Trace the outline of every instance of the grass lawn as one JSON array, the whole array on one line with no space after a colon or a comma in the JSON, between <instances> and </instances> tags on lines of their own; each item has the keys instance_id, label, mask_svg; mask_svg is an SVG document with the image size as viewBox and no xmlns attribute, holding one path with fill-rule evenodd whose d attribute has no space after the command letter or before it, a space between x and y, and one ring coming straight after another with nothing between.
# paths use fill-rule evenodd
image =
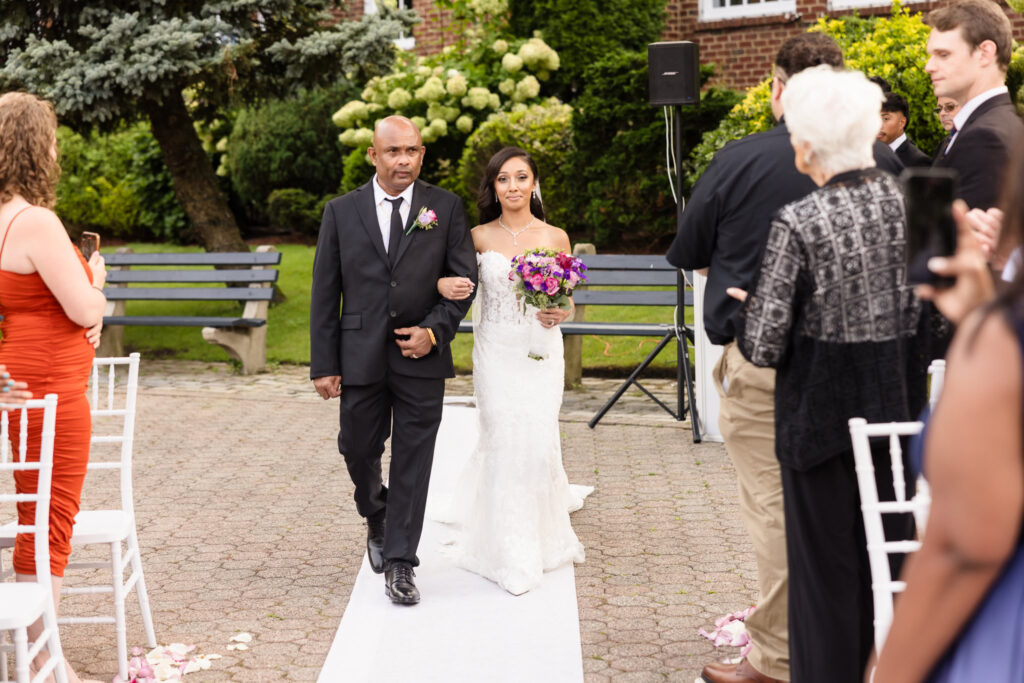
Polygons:
<instances>
[{"instance_id":1,"label":"grass lawn","mask_svg":"<svg viewBox=\"0 0 1024 683\"><path fill-rule=\"evenodd\" d=\"M270 363L309 363L308 312L314 250L313 246L281 244L275 246L282 254L278 284L288 300L270 308L267 338L267 358ZM224 350L203 341L198 327L145 327L127 326L124 335L126 351L137 351L149 358L170 358L209 361L223 361L228 358ZM654 338L586 336L583 341L583 372L624 376L646 356L659 340ZM169 302L131 301L126 304L128 315L238 315L240 306L233 302ZM627 322L670 322L673 311L672 307L632 307L592 306L587 309L587 320ZM452 345L457 372L470 372L472 365L472 334L458 334ZM202 251L197 247L182 247L173 245L133 243L129 245L136 253ZM675 375L675 351L669 346L652 365L655 373ZM692 323L692 310L687 309L686 320Z\"/></svg>"}]
</instances>

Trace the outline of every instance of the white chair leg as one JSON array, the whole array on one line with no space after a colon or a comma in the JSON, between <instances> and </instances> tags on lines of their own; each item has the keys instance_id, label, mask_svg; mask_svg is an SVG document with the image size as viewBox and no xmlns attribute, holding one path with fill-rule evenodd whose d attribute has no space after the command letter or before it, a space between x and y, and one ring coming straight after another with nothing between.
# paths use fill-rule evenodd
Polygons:
<instances>
[{"instance_id":1,"label":"white chair leg","mask_svg":"<svg viewBox=\"0 0 1024 683\"><path fill-rule=\"evenodd\" d=\"M65 660L60 641L55 609L51 603L44 612L43 617L44 629L48 629L49 637L47 644L47 648L50 659L55 662L55 667L53 673L57 683L68 683L67 672L65 664Z\"/></svg>"},{"instance_id":2,"label":"white chair leg","mask_svg":"<svg viewBox=\"0 0 1024 683\"><path fill-rule=\"evenodd\" d=\"M0 680L5 681L9 680L7 656L7 651L4 649L0 651ZM3 631L0 635L0 646L6 645L8 631Z\"/></svg>"},{"instance_id":3,"label":"white chair leg","mask_svg":"<svg viewBox=\"0 0 1024 683\"><path fill-rule=\"evenodd\" d=\"M128 655L126 635L124 585L121 565L122 561L122 554L120 542L111 543L111 564L113 596L115 611L115 628L117 642L119 675L123 680L128 680Z\"/></svg>"},{"instance_id":4,"label":"white chair leg","mask_svg":"<svg viewBox=\"0 0 1024 683\"><path fill-rule=\"evenodd\" d=\"M135 586L148 645L149 649L157 647L148 594L146 589L139 545L135 528L133 526L128 539L128 547L131 554L132 573L137 577Z\"/></svg>"},{"instance_id":5,"label":"white chair leg","mask_svg":"<svg viewBox=\"0 0 1024 683\"><path fill-rule=\"evenodd\" d=\"M26 683L30 680L29 675L29 663L28 648L27 629L23 628L14 629L14 636L16 663L16 680L20 683Z\"/></svg>"}]
</instances>

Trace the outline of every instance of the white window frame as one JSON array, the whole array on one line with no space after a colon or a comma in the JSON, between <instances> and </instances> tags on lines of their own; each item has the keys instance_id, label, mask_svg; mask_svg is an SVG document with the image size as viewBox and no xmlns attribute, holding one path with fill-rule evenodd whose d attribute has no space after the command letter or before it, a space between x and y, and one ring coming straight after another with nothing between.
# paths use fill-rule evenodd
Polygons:
<instances>
[{"instance_id":1,"label":"white window frame","mask_svg":"<svg viewBox=\"0 0 1024 683\"><path fill-rule=\"evenodd\" d=\"M416 44L416 40L414 36L407 36L402 34L392 42L401 49L408 50L413 50ZM364 0L364 9L363 11L365 15L378 14L377 0ZM396 0L399 8L412 9L412 0Z\"/></svg>"},{"instance_id":2,"label":"white window frame","mask_svg":"<svg viewBox=\"0 0 1024 683\"><path fill-rule=\"evenodd\" d=\"M776 16L796 13L796 0L773 0L768 2L762 1L752 4L747 4L747 0L741 5L721 7L714 7L714 0L700 0L699 9L699 21L704 22L720 21L741 18L753 18L767 16Z\"/></svg>"},{"instance_id":3,"label":"white window frame","mask_svg":"<svg viewBox=\"0 0 1024 683\"><path fill-rule=\"evenodd\" d=\"M828 0L827 5L827 10L842 10L876 8L890 7L892 3L887 0ZM902 0L903 5L909 5L929 1L927 0Z\"/></svg>"}]
</instances>

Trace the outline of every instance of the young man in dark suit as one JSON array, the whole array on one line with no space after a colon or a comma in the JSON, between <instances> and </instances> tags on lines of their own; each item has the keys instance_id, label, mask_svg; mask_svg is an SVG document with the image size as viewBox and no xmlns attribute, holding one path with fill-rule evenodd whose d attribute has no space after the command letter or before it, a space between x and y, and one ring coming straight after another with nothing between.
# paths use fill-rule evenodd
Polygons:
<instances>
[{"instance_id":1,"label":"young man in dark suit","mask_svg":"<svg viewBox=\"0 0 1024 683\"><path fill-rule=\"evenodd\" d=\"M356 511L368 521L367 553L374 572L385 573L386 593L395 604L416 604L421 597L413 579L436 437L441 418L445 379L454 376L450 344L473 299L453 301L441 298L435 285L441 276L455 274L477 281L477 263L461 199L452 193L417 180L425 151L418 128L408 118L393 116L378 121L368 153L377 171L369 183L326 204L314 261L310 312L311 380L322 399L340 397L340 430L337 442L355 486ZM387 437L391 436L391 459L387 489L382 484L381 459Z\"/></svg>"},{"instance_id":2,"label":"young man in dark suit","mask_svg":"<svg viewBox=\"0 0 1024 683\"><path fill-rule=\"evenodd\" d=\"M997 205L1010 152L1024 135L1024 123L1015 111L1005 84L1013 44L1011 23L998 3L987 0L960 0L931 12L927 18L932 28L927 42L928 60L924 69L930 75L936 96L951 98L962 105L955 116L951 138L934 162L934 166L954 168L959 174L959 195L970 208L985 211Z\"/></svg>"},{"instance_id":3,"label":"young man in dark suit","mask_svg":"<svg viewBox=\"0 0 1024 683\"><path fill-rule=\"evenodd\" d=\"M919 166L931 166L932 160L911 142L907 136L905 130L909 116L909 106L906 99L901 95L891 91L885 93L885 100L882 105L881 112L882 123L878 138L890 147L905 167Z\"/></svg>"},{"instance_id":4,"label":"young man in dark suit","mask_svg":"<svg viewBox=\"0 0 1024 683\"><path fill-rule=\"evenodd\" d=\"M752 646L747 657L738 663L712 661L700 672L705 683L773 683L790 680L788 572L781 472L775 449L774 369L756 367L744 358L735 343L743 304L725 294L728 287L748 288L754 285L773 214L781 207L810 193L818 186L796 168L794 151L784 119L781 97L789 77L818 64L843 65L842 50L832 38L822 33L804 33L786 40L776 55L771 96L772 111L779 123L772 129L731 142L718 152L694 188L680 220L677 234L667 254L668 261L679 268L709 269L704 302L704 326L711 343L724 345L722 357L714 369L715 384L721 399L719 425L737 476L741 517L753 543L759 578L759 595L756 609L745 622ZM877 166L898 175L904 168L888 146L877 140L874 149Z\"/></svg>"}]
</instances>

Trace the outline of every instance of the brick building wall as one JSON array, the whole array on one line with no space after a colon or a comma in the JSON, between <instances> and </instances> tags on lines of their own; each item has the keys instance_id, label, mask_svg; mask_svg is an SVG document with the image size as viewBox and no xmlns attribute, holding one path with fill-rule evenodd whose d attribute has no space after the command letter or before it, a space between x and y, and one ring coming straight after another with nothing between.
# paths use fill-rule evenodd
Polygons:
<instances>
[{"instance_id":1,"label":"brick building wall","mask_svg":"<svg viewBox=\"0 0 1024 683\"><path fill-rule=\"evenodd\" d=\"M446 32L451 18L451 12L437 7L433 0L412 0L412 7L419 15L423 21L414 27L413 34L416 40L415 50L419 54L431 54L439 51L446 45L452 43L452 37Z\"/></svg>"},{"instance_id":2,"label":"brick building wall","mask_svg":"<svg viewBox=\"0 0 1024 683\"><path fill-rule=\"evenodd\" d=\"M717 66L714 84L739 89L755 85L769 75L775 54L783 41L793 35L805 31L823 15L838 16L849 14L850 10L828 10L826 0L796 0L796 14L716 21L698 21L698 0L669 0L663 40L690 40L699 45L701 63L713 63ZM1024 41L1024 16L1008 10L1017 41ZM926 2L915 2L910 6L912 11L926 13L950 0L931 0ZM862 8L858 10L860 16L887 15L892 11L888 5L875 8Z\"/></svg>"}]
</instances>

